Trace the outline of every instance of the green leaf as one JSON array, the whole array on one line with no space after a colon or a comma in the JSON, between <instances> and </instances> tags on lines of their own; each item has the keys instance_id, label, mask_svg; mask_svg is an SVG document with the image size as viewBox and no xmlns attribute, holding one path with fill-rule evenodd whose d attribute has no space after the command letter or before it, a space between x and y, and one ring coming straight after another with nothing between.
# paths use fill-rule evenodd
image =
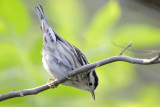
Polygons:
<instances>
[{"instance_id":1,"label":"green leaf","mask_svg":"<svg viewBox=\"0 0 160 107\"><path fill-rule=\"evenodd\" d=\"M115 23L119 18L120 14L120 9L119 4L118 2L114 0L110 0L104 7L97 12L91 22L86 31L85 35L86 41L88 45L93 47L101 43L101 42L107 34L103 34L109 31Z\"/></svg>"},{"instance_id":2,"label":"green leaf","mask_svg":"<svg viewBox=\"0 0 160 107\"><path fill-rule=\"evenodd\" d=\"M123 26L116 32L115 37L114 39L113 39L116 44L120 44L120 45L125 43L126 44L130 43L129 42L129 40L130 42L131 40L134 45L134 47L144 47L149 46L149 47L158 45L159 43L160 45L160 33L159 29L157 29L153 27L148 25L138 24L128 24Z\"/></svg>"},{"instance_id":3,"label":"green leaf","mask_svg":"<svg viewBox=\"0 0 160 107\"><path fill-rule=\"evenodd\" d=\"M26 8L22 1L18 0L1 0L0 3L0 17L4 19L9 23L10 23L10 26L6 27L9 29L9 28L13 28L16 29L17 33L22 34L28 27L30 23L29 16Z\"/></svg>"}]
</instances>

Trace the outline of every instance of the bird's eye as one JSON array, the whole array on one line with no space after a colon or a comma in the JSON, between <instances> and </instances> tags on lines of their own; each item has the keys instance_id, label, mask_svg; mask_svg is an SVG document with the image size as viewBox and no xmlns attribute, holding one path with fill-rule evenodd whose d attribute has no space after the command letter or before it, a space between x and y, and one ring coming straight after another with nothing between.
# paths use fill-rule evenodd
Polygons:
<instances>
[{"instance_id":1,"label":"bird's eye","mask_svg":"<svg viewBox=\"0 0 160 107\"><path fill-rule=\"evenodd\" d=\"M92 83L90 82L87 84L90 86L92 86Z\"/></svg>"}]
</instances>

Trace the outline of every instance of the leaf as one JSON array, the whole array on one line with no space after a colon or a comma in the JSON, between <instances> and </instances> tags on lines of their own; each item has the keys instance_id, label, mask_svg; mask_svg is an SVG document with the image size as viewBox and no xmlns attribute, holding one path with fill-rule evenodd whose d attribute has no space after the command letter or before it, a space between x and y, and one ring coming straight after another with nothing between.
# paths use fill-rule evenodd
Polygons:
<instances>
[{"instance_id":1,"label":"leaf","mask_svg":"<svg viewBox=\"0 0 160 107\"><path fill-rule=\"evenodd\" d=\"M0 17L4 19L6 19L4 20L10 23L10 26L7 27L8 29L13 27L13 29L14 27L16 31L20 34L24 33L29 26L30 22L28 13L26 8L22 1L18 0L1 0L0 5Z\"/></svg>"},{"instance_id":2,"label":"leaf","mask_svg":"<svg viewBox=\"0 0 160 107\"><path fill-rule=\"evenodd\" d=\"M120 15L120 9L119 4L118 2L114 0L110 0L105 6L96 13L87 29L85 35L86 41L88 45L93 47L101 43L101 42L107 34L103 34L109 31L118 19Z\"/></svg>"}]
</instances>

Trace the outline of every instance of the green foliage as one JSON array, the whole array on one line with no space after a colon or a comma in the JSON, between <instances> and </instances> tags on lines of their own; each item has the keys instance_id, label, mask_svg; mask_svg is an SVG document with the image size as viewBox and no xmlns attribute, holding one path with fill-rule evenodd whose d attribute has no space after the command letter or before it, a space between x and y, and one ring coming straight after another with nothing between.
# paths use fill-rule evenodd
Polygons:
<instances>
[{"instance_id":1,"label":"green foliage","mask_svg":"<svg viewBox=\"0 0 160 107\"><path fill-rule=\"evenodd\" d=\"M110 43L113 41L117 44L125 46L131 41L135 44L134 46L138 48L147 47L153 47L159 45L160 36L160 31L152 26L143 24L135 24L131 23L116 27L116 23L119 19L121 15L121 9L118 0L111 0L105 4L98 10L95 13L90 22L86 24L88 20L87 15L88 13L82 1L78 0L48 0L46 4L42 4L43 7L50 24L57 32L71 43L78 47L87 57L90 62L96 61L119 54L122 49L114 46ZM0 3L0 70L0 93L11 92L13 89L18 90L35 87L46 83L47 79L52 77L44 70L41 60L42 39L42 35L38 27L39 23L36 15L35 11L32 12L33 16L32 17L28 10L34 10L34 7L32 7L19 0L1 0ZM57 89L45 91L35 96L28 96L21 98L15 98L0 103L0 106L5 107L29 107L27 106L42 107L46 106L50 107L55 106L61 107L60 106L80 107L84 106L93 107L99 106L100 107L154 107L158 107L159 103L159 87L153 83L141 86L136 84L136 74L134 70L135 66L132 65L125 62L118 62L106 65L97 69L97 72L100 79L99 86L96 90L96 101L93 101L89 93L70 87L60 85ZM128 87L133 87L132 89L128 89Z\"/></svg>"}]
</instances>

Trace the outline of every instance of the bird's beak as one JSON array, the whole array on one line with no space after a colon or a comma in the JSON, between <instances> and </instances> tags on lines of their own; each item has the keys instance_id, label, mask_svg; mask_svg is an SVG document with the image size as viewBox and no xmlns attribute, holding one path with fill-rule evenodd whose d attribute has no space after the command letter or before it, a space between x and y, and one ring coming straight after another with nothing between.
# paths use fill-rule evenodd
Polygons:
<instances>
[{"instance_id":1,"label":"bird's beak","mask_svg":"<svg viewBox=\"0 0 160 107\"><path fill-rule=\"evenodd\" d=\"M90 89L90 93L91 93L94 100L95 100L95 96L94 91L91 91Z\"/></svg>"}]
</instances>

